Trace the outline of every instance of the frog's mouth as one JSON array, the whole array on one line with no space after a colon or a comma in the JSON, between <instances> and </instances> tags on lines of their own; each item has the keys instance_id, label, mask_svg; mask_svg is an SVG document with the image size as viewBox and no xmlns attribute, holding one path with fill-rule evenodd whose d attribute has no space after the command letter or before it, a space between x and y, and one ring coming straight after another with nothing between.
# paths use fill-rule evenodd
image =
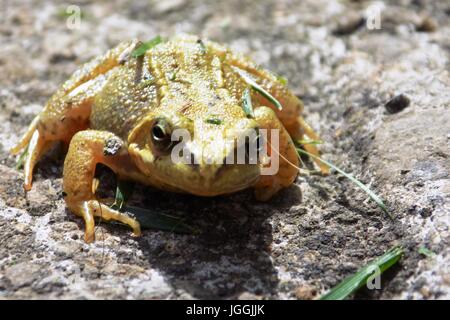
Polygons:
<instances>
[{"instance_id":1,"label":"frog's mouth","mask_svg":"<svg viewBox=\"0 0 450 320\"><path fill-rule=\"evenodd\" d=\"M189 193L201 196L213 196L232 193L245 189L254 185L260 176L260 168L259 164L205 164L174 163L170 156L155 157L149 150L130 147L130 153L142 173L148 177L148 183L167 190L176 192Z\"/></svg>"},{"instance_id":2,"label":"frog's mouth","mask_svg":"<svg viewBox=\"0 0 450 320\"><path fill-rule=\"evenodd\" d=\"M198 171L191 175L188 174L186 179L179 179L174 187L179 188L181 187L182 191L201 196L213 196L233 193L245 189L254 185L260 176L260 169L258 165L244 164L234 164L232 165L223 165L218 168L208 168L192 169ZM212 174L208 173L213 170Z\"/></svg>"}]
</instances>

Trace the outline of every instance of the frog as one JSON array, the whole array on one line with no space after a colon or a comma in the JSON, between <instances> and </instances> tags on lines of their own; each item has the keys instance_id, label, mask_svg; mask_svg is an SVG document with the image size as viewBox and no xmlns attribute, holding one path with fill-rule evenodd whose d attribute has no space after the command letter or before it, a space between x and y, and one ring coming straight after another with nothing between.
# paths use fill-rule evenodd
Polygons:
<instances>
[{"instance_id":1,"label":"frog","mask_svg":"<svg viewBox=\"0 0 450 320\"><path fill-rule=\"evenodd\" d=\"M95 240L95 219L120 222L130 227L136 237L141 234L140 224L135 218L97 198L95 171L99 163L110 168L120 180L131 181L166 191L209 197L234 193L252 187L257 200L266 201L281 190L293 184L298 174L300 163L295 142L307 138L319 141L318 136L303 118L303 103L279 76L259 66L250 57L234 51L222 44L193 35L176 35L141 51L144 43L136 39L122 42L105 53L80 66L57 90L34 119L21 139L11 150L14 155L27 148L24 164L24 189L28 191L32 189L33 172L38 161L58 142L68 146L63 169L63 197L69 210L83 219L85 225L84 240L89 243ZM218 150L224 131L235 140L242 130L279 130L279 170L273 175L262 175L261 171L268 163L233 164L211 160L236 150ZM182 163L173 161L169 152L177 145L170 137L174 130L182 128L193 135L190 141L191 155L197 161ZM267 96L256 90L250 90L246 78L250 78L279 102L283 109L277 108ZM246 89L252 101L252 115L247 114L242 105ZM302 148L318 157L319 151L314 144L305 144ZM318 162L319 169L326 174L327 168ZM196 153L201 149L202 155Z\"/></svg>"}]
</instances>

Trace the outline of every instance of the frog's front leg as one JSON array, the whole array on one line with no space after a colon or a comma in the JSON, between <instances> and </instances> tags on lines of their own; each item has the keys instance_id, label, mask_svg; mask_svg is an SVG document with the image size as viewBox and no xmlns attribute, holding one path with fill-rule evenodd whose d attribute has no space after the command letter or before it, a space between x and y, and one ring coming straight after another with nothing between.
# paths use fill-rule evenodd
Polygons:
<instances>
[{"instance_id":1,"label":"frog's front leg","mask_svg":"<svg viewBox=\"0 0 450 320\"><path fill-rule=\"evenodd\" d=\"M94 229L94 217L98 217L104 220L114 220L119 221L131 227L135 235L140 235L140 227L139 222L125 214L115 210L97 200L93 189L93 183L96 165L101 163L109 167L115 172L120 174L125 168L129 172L137 171L124 146L122 140L113 134L108 132L90 130L87 130L76 133L71 141L64 165L63 182L64 186L65 198L67 205L74 213L82 217L85 221L86 226L85 233L85 242L92 242L95 236Z\"/></svg>"},{"instance_id":2,"label":"frog's front leg","mask_svg":"<svg viewBox=\"0 0 450 320\"><path fill-rule=\"evenodd\" d=\"M256 121L258 122L259 128L267 130L267 152L271 159L274 157L279 157L279 167L277 172L273 175L262 175L255 186L255 194L257 199L264 201L269 199L277 192L281 189L290 186L294 181L298 173L299 159L293 142L289 134L272 109L264 106L257 108L254 112ZM279 131L279 141L273 141L271 134L271 128ZM275 147L274 143L278 143L278 151Z\"/></svg>"}]
</instances>

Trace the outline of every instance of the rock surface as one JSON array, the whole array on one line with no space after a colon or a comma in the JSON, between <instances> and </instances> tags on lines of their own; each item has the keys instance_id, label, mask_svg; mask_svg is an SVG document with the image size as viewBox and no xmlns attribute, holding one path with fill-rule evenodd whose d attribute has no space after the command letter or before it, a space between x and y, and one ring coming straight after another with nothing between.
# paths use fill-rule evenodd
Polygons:
<instances>
[{"instance_id":1,"label":"rock surface","mask_svg":"<svg viewBox=\"0 0 450 320\"><path fill-rule=\"evenodd\" d=\"M354 298L449 299L450 295L449 223L450 215L450 6L447 0L376 2L381 10L380 29L369 29L377 20L370 14L378 10L367 1L252 1L232 0L223 2L174 0L166 1L76 1L83 13L79 28L71 29L73 22L65 15L66 6L56 1L7 1L0 25L0 298L119 298L142 299L225 298L314 299L376 256L398 243L406 249L400 264L383 274L381 290L362 289ZM326 142L322 147L323 156L370 186L384 199L395 218L391 221L348 180L335 174L325 177L310 174L299 176L295 184L267 203L257 203L249 191L225 197L207 199L140 188L132 200L153 209L187 218L189 223L204 231L198 235L146 230L142 238L132 238L128 229L103 223L97 227L97 242L86 245L83 240L83 222L66 209L61 192L63 154L54 151L41 162L36 172L33 190L25 196L21 186L24 175L14 168L16 159L7 153L56 88L83 62L103 52L120 41L131 38L149 39L158 34L169 36L179 32L192 33L228 44L233 48L250 55L260 64L289 79L289 85L306 105L305 116ZM410 102L399 105L386 104L398 95L404 95ZM432 250L436 255L427 257L419 253L420 246Z\"/></svg>"}]
</instances>

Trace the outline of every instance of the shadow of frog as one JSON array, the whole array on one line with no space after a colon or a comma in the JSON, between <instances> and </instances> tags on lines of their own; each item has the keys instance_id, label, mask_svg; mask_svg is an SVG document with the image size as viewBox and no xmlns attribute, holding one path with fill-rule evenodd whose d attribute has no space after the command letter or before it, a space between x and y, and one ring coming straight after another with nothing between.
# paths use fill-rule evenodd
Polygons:
<instances>
[{"instance_id":1,"label":"shadow of frog","mask_svg":"<svg viewBox=\"0 0 450 320\"><path fill-rule=\"evenodd\" d=\"M174 289L182 289L195 298L211 299L224 298L234 298L244 291L257 295L271 295L275 290L279 281L270 256L270 246L272 242L272 228L267 220L272 211L270 205L254 201L251 190L227 196L207 198L168 193L146 189L144 207L151 207L162 212L169 212L185 218L188 224L200 230L201 234L178 234L167 232L146 231L144 236L137 240L152 267L158 269Z\"/></svg>"}]
</instances>

